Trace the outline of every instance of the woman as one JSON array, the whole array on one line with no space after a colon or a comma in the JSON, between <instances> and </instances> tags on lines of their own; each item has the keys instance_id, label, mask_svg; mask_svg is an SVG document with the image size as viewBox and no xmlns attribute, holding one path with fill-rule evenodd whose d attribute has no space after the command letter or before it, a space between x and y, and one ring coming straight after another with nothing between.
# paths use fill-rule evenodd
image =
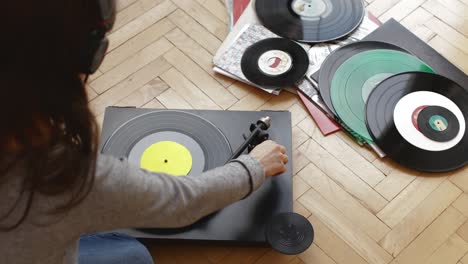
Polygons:
<instances>
[{"instance_id":1,"label":"woman","mask_svg":"<svg viewBox=\"0 0 468 264\"><path fill-rule=\"evenodd\" d=\"M92 72L99 64L100 60L93 59L91 63L83 63L83 57L89 57L89 43L104 34L95 27L104 27L112 24L100 23L103 15L102 5L112 6L112 0L19 0L2 3L2 40L0 46L0 86L2 90L0 142L0 198L0 254L2 263L132 263L153 263L145 248L132 238L117 234L81 235L129 227L154 227L165 228L186 226L207 215L245 197L260 187L266 178L283 172L288 161L284 148L271 141L261 144L250 153L224 166L204 173L195 177L174 177L167 175L149 173L131 165L125 160L98 154L98 131L95 119L88 106L85 85L86 73Z\"/></svg>"}]
</instances>

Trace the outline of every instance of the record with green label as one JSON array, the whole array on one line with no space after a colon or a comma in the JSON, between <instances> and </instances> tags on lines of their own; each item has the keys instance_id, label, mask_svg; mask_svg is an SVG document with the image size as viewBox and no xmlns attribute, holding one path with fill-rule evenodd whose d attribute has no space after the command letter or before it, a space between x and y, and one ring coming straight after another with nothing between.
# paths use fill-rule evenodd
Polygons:
<instances>
[{"instance_id":1,"label":"record with green label","mask_svg":"<svg viewBox=\"0 0 468 264\"><path fill-rule=\"evenodd\" d=\"M344 62L337 70L332 80L330 92L333 106L336 111L339 118L353 131L369 142L373 141L367 129L365 119L365 107L368 96L377 85L387 78L399 73L416 71L434 73L433 69L419 59L407 53L393 50L377 49L378 50L366 51L355 55Z\"/></svg>"}]
</instances>

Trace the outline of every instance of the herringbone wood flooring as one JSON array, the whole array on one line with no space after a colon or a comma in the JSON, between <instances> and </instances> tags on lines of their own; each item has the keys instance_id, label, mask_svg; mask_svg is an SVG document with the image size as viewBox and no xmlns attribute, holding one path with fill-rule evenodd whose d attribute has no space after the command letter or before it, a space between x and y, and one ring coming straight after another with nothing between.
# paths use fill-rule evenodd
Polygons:
<instances>
[{"instance_id":1,"label":"herringbone wood flooring","mask_svg":"<svg viewBox=\"0 0 468 264\"><path fill-rule=\"evenodd\" d=\"M371 152L358 146L342 132L324 138L295 95L285 92L276 97L215 74L211 70L212 57L228 32L224 0L118 0L118 23L110 36L111 44L109 53L98 73L91 77L89 92L92 107L101 122L105 107L112 105L127 105L152 108L257 110L256 109L285 109L293 112L294 170L294 186L295 210L310 219L316 230L315 244L306 252L298 256L284 256L265 248L227 247L212 245L149 245L157 263L267 263L360 264L413 263L468 264L468 168L451 174L432 176L406 170L387 160L380 160ZM394 17L464 71L468 73L468 0L366 0L367 8L383 21Z\"/></svg>"}]
</instances>

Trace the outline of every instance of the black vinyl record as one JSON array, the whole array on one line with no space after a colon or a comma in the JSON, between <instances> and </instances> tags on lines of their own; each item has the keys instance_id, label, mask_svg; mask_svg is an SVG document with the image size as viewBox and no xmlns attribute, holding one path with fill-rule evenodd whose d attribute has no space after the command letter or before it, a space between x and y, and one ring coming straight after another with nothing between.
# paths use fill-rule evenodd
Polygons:
<instances>
[{"instance_id":1,"label":"black vinyl record","mask_svg":"<svg viewBox=\"0 0 468 264\"><path fill-rule=\"evenodd\" d=\"M366 112L368 129L375 142L388 156L404 166L421 171L430 172L444 172L454 170L462 167L468 163L468 132L466 120L468 120L468 93L464 88L447 78L436 74L417 72L410 72L396 75L385 80L376 87L368 98ZM452 140L445 142L439 142L432 140L419 131L414 124L414 115L424 106L439 106L447 109L456 116L459 129L457 136Z\"/></svg>"},{"instance_id":2,"label":"black vinyl record","mask_svg":"<svg viewBox=\"0 0 468 264\"><path fill-rule=\"evenodd\" d=\"M231 146L223 133L213 124L209 121L201 117L191 113L174 110L165 110L146 113L129 120L118 128L103 145L102 150L102 154L110 154L114 156L127 158L134 164L138 164L141 157L142 150L159 141L173 141L181 144L189 150L193 159L193 166L190 173L186 176L196 176L205 171L224 165L228 160L232 154ZM165 235L178 234L190 230L191 226L181 228L153 229L137 229L146 233L161 235ZM196 222L200 225L208 222L212 214Z\"/></svg>"},{"instance_id":3,"label":"black vinyl record","mask_svg":"<svg viewBox=\"0 0 468 264\"><path fill-rule=\"evenodd\" d=\"M417 121L418 127L421 132L427 137L432 140L440 142L446 142L451 140L455 138L459 132L460 128L460 125L456 117L452 112L447 109L443 107L437 106L427 106L418 114Z\"/></svg>"},{"instance_id":4,"label":"black vinyl record","mask_svg":"<svg viewBox=\"0 0 468 264\"><path fill-rule=\"evenodd\" d=\"M229 159L232 152L230 145L224 134L215 126L209 121L193 114L181 111L170 110L172 111L156 111L143 114L130 120L117 129L104 144L102 148L102 154L110 153L114 156L129 158L130 154L138 147L140 143L152 138L156 140L161 133L171 133L175 136L168 135L176 140L182 138L180 143L186 145L183 137L178 136L177 134L182 134L191 139L201 148L204 162L203 171L215 168L225 164ZM191 154L196 158L200 153ZM195 149L195 147L185 146L189 149Z\"/></svg>"},{"instance_id":5,"label":"black vinyl record","mask_svg":"<svg viewBox=\"0 0 468 264\"><path fill-rule=\"evenodd\" d=\"M359 42L355 42L344 46L332 52L326 59L321 66L319 73L318 81L320 94L323 100L329 109L337 116L336 110L334 109L331 97L331 92L330 92L332 81L337 70L342 64L350 58L359 53L371 50L382 49L393 50L397 51L406 52L406 51L399 47L395 45L383 42L371 41L363 41Z\"/></svg>"},{"instance_id":6,"label":"black vinyl record","mask_svg":"<svg viewBox=\"0 0 468 264\"><path fill-rule=\"evenodd\" d=\"M276 89L293 86L306 74L309 64L309 59L306 51L298 44L290 40L282 38L270 38L257 42L248 48L243 55L241 62L241 69L246 78L253 83L269 89Z\"/></svg>"},{"instance_id":7,"label":"black vinyl record","mask_svg":"<svg viewBox=\"0 0 468 264\"><path fill-rule=\"evenodd\" d=\"M266 227L265 234L268 241L273 249L283 254L292 255L296 255L302 253L310 247L314 239L314 230L312 224L302 215L295 213L282 213L274 216L270 220Z\"/></svg>"},{"instance_id":8,"label":"black vinyl record","mask_svg":"<svg viewBox=\"0 0 468 264\"><path fill-rule=\"evenodd\" d=\"M256 0L255 5L256 13L262 24L273 32L283 37L303 42L313 43L330 41L341 38L349 34L359 26L365 14L364 4L362 0L267 0Z\"/></svg>"}]
</instances>

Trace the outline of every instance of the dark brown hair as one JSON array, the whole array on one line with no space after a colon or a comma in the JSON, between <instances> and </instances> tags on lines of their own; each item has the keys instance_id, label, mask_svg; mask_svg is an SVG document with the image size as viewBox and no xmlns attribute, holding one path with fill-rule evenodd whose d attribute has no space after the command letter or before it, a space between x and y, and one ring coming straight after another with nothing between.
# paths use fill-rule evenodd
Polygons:
<instances>
[{"instance_id":1,"label":"dark brown hair","mask_svg":"<svg viewBox=\"0 0 468 264\"><path fill-rule=\"evenodd\" d=\"M27 217L35 195L60 196L69 197L50 213L64 212L80 203L89 192L93 184L96 161L98 129L94 116L89 108L85 85L78 69L79 62L78 57L96 20L96 0L22 0L2 2L2 17L0 21L2 28L2 40L0 44L0 90L1 94L0 109L0 184L7 182L9 177L21 177L22 189L19 201L25 198L26 204L21 206L14 202L6 215L0 215L0 221L7 219L16 210L22 210L21 217L13 220L15 224L1 227L3 231L13 230L21 224ZM20 164L28 172L23 175L12 175L11 169Z\"/></svg>"}]
</instances>

